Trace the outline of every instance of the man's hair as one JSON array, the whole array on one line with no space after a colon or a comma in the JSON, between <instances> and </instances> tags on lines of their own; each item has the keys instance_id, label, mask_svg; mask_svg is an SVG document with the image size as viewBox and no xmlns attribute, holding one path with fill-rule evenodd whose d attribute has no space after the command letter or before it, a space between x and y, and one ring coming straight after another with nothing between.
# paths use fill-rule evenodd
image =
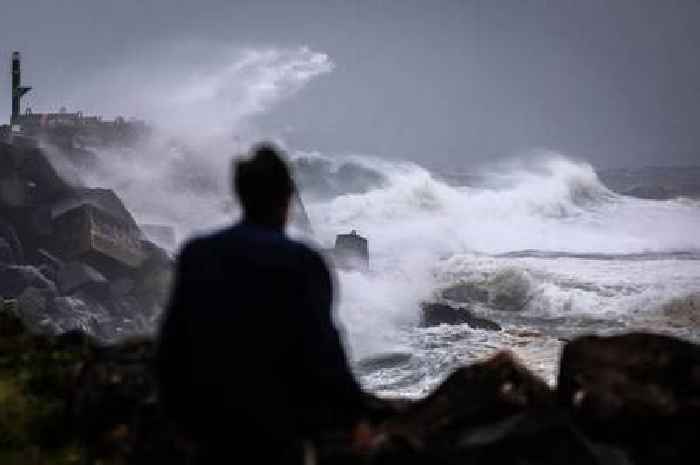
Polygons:
<instances>
[{"instance_id":1,"label":"man's hair","mask_svg":"<svg viewBox=\"0 0 700 465\"><path fill-rule=\"evenodd\" d=\"M294 185L289 168L283 157L282 152L276 147L269 143L262 143L253 147L249 158L234 161L234 190L240 201L246 216L253 218L265 218L287 206L294 190Z\"/></svg>"}]
</instances>

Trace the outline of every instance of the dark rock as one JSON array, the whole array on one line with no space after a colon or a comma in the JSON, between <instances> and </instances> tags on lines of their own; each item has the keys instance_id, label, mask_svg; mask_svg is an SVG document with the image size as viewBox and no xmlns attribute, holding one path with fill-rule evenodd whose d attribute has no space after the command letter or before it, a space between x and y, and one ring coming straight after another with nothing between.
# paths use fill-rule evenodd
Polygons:
<instances>
[{"instance_id":1,"label":"dark rock","mask_svg":"<svg viewBox=\"0 0 700 465\"><path fill-rule=\"evenodd\" d=\"M57 281L58 272L65 266L65 263L46 250L42 249L38 249L36 252L36 256L35 261L39 269L43 275L53 282Z\"/></svg>"},{"instance_id":2,"label":"dark rock","mask_svg":"<svg viewBox=\"0 0 700 465\"><path fill-rule=\"evenodd\" d=\"M335 265L342 269L367 271L369 268L369 256L368 243L367 239L359 235L354 230L347 234L340 234L336 236L333 252L333 257Z\"/></svg>"},{"instance_id":3,"label":"dark rock","mask_svg":"<svg viewBox=\"0 0 700 465\"><path fill-rule=\"evenodd\" d=\"M495 331L500 331L502 326L491 320L473 315L468 309L457 307L453 307L443 303L425 303L421 305L422 311L422 325L427 326L434 326L442 324L457 325L462 324L466 324L475 329Z\"/></svg>"},{"instance_id":4,"label":"dark rock","mask_svg":"<svg viewBox=\"0 0 700 465\"><path fill-rule=\"evenodd\" d=\"M37 263L51 267L55 273L65 265L64 261L58 258L54 255L44 249L38 249L36 253L37 257Z\"/></svg>"},{"instance_id":5,"label":"dark rock","mask_svg":"<svg viewBox=\"0 0 700 465\"><path fill-rule=\"evenodd\" d=\"M18 154L18 159L17 167L19 175L30 188L29 199L32 205L39 205L48 204L65 195L71 192L72 188L56 170L48 159L45 152L41 149L37 148L33 148L28 150L23 150L21 154Z\"/></svg>"},{"instance_id":6,"label":"dark rock","mask_svg":"<svg viewBox=\"0 0 700 465\"><path fill-rule=\"evenodd\" d=\"M53 213L54 218L51 250L55 252L63 259L71 259L86 262L102 270L135 269L142 265L145 256L141 240L141 233L135 225L122 219L112 211L106 211L90 202L80 203L85 199L69 199L55 205Z\"/></svg>"},{"instance_id":7,"label":"dark rock","mask_svg":"<svg viewBox=\"0 0 700 465\"><path fill-rule=\"evenodd\" d=\"M57 278L57 274L54 268L50 267L51 266L44 264L40 264L37 268L40 273L47 279L50 281L55 283Z\"/></svg>"},{"instance_id":8,"label":"dark rock","mask_svg":"<svg viewBox=\"0 0 700 465\"><path fill-rule=\"evenodd\" d=\"M458 369L443 382L432 394L403 413L388 421L387 430L394 434L408 438L411 443L432 443L441 447L454 446L464 438L465 431L483 425L491 424L530 410L550 410L556 405L556 398L552 390L541 380L517 362L507 353L501 353L486 361Z\"/></svg>"},{"instance_id":9,"label":"dark rock","mask_svg":"<svg viewBox=\"0 0 700 465\"><path fill-rule=\"evenodd\" d=\"M49 317L48 310L48 305L57 295L47 290L33 287L28 287L17 297L17 307L20 315L24 321L31 321L39 323ZM34 324L35 329L39 324Z\"/></svg>"},{"instance_id":10,"label":"dark rock","mask_svg":"<svg viewBox=\"0 0 700 465\"><path fill-rule=\"evenodd\" d=\"M364 358L357 362L356 366L359 370L366 371L373 371L385 368L393 367L404 364L410 361L413 356L409 353L404 353L399 352L395 353L388 353L376 355Z\"/></svg>"},{"instance_id":11,"label":"dark rock","mask_svg":"<svg viewBox=\"0 0 700 465\"><path fill-rule=\"evenodd\" d=\"M17 172L2 172L3 176L0 179L0 206L12 208L23 207L29 203L29 196L26 181L21 178Z\"/></svg>"},{"instance_id":12,"label":"dark rock","mask_svg":"<svg viewBox=\"0 0 700 465\"><path fill-rule=\"evenodd\" d=\"M48 311L52 314L45 328L46 333L56 335L71 331L78 330L97 338L110 340L111 333L103 328L111 328L114 324L113 318L109 309L99 301L89 295L78 292L72 296L64 296L53 298Z\"/></svg>"},{"instance_id":13,"label":"dark rock","mask_svg":"<svg viewBox=\"0 0 700 465\"><path fill-rule=\"evenodd\" d=\"M62 213L84 205L89 205L102 212L109 215L118 221L124 224L127 229L134 230L139 230L138 226L136 222L117 194L113 191L109 189L95 188L77 188L72 190L71 195L52 205L54 217Z\"/></svg>"},{"instance_id":14,"label":"dark rock","mask_svg":"<svg viewBox=\"0 0 700 465\"><path fill-rule=\"evenodd\" d=\"M92 267L84 263L78 262L70 262L60 269L57 274L57 282L60 290L63 295L69 295L74 292L81 289L92 293L105 295L109 286L107 279L98 271Z\"/></svg>"},{"instance_id":15,"label":"dark rock","mask_svg":"<svg viewBox=\"0 0 700 465\"><path fill-rule=\"evenodd\" d=\"M457 370L434 393L386 421L385 426L386 439L377 453L383 459L378 463L453 464L459 463L478 464L516 463L527 464L607 464L628 465L625 455L612 447L598 446L581 435L567 414L558 409L554 392L542 381L518 363L508 353L501 353L490 360Z\"/></svg>"},{"instance_id":16,"label":"dark rock","mask_svg":"<svg viewBox=\"0 0 700 465\"><path fill-rule=\"evenodd\" d=\"M39 205L33 209L29 223L31 226L33 234L40 236L45 239L51 236L54 232L53 225L52 210L50 205Z\"/></svg>"},{"instance_id":17,"label":"dark rock","mask_svg":"<svg viewBox=\"0 0 700 465\"><path fill-rule=\"evenodd\" d=\"M561 401L570 410L576 421L586 433L596 440L612 443L626 449L636 463L680 463L681 458L691 456L697 448L698 422L700 415L700 346L671 337L642 333L633 333L619 336L603 337L590 336L576 339L565 346L560 365L558 393Z\"/></svg>"},{"instance_id":18,"label":"dark rock","mask_svg":"<svg viewBox=\"0 0 700 465\"><path fill-rule=\"evenodd\" d=\"M144 241L144 247L147 257L140 268L131 275L136 285L130 293L140 298L149 305L152 303L163 305L168 297L170 292L173 269L173 262L167 252L152 242Z\"/></svg>"},{"instance_id":19,"label":"dark rock","mask_svg":"<svg viewBox=\"0 0 700 465\"><path fill-rule=\"evenodd\" d=\"M123 277L112 281L109 285L110 292L112 296L117 297L122 297L128 295L135 287L135 281L132 279L127 277Z\"/></svg>"},{"instance_id":20,"label":"dark rock","mask_svg":"<svg viewBox=\"0 0 700 465\"><path fill-rule=\"evenodd\" d=\"M573 464L588 465L630 465L626 455L618 449L593 443L581 435L569 417L556 409L540 411L536 410L510 416L501 421L467 430L459 441L457 450L451 453L451 457L460 457L464 463L487 464L514 463L545 465Z\"/></svg>"},{"instance_id":21,"label":"dark rock","mask_svg":"<svg viewBox=\"0 0 700 465\"><path fill-rule=\"evenodd\" d=\"M5 239L0 237L0 263L10 265L16 265L17 263L14 253L11 247Z\"/></svg>"},{"instance_id":22,"label":"dark rock","mask_svg":"<svg viewBox=\"0 0 700 465\"><path fill-rule=\"evenodd\" d=\"M15 229L11 224L4 220L0 219L0 236L10 247L12 254L12 263L17 264L24 264L24 252L22 244Z\"/></svg>"},{"instance_id":23,"label":"dark rock","mask_svg":"<svg viewBox=\"0 0 700 465\"><path fill-rule=\"evenodd\" d=\"M57 292L55 284L47 279L37 268L30 266L12 265L11 266L0 264L0 296L5 297L16 297L29 287L35 287L41 289L46 289L55 293Z\"/></svg>"}]
</instances>

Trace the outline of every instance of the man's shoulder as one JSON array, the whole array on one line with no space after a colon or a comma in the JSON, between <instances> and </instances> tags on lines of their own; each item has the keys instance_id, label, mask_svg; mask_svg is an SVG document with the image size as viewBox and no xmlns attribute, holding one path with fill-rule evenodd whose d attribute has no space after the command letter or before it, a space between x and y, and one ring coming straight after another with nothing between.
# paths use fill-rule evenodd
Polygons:
<instances>
[{"instance_id":1,"label":"man's shoulder","mask_svg":"<svg viewBox=\"0 0 700 465\"><path fill-rule=\"evenodd\" d=\"M225 237L234 227L229 227L227 228L204 234L193 236L183 242L177 255L180 260L192 258L208 254L209 252L218 248L217 244L221 243Z\"/></svg>"},{"instance_id":2,"label":"man's shoulder","mask_svg":"<svg viewBox=\"0 0 700 465\"><path fill-rule=\"evenodd\" d=\"M249 253L258 254L261 259L272 254L278 261L293 262L306 269L313 268L328 271L328 265L323 255L306 243L291 238L284 234L272 234L261 236L259 231L255 231L241 224L237 224L226 228L206 234L192 237L183 244L178 255L181 260L194 259L220 253L227 249L240 249Z\"/></svg>"}]
</instances>

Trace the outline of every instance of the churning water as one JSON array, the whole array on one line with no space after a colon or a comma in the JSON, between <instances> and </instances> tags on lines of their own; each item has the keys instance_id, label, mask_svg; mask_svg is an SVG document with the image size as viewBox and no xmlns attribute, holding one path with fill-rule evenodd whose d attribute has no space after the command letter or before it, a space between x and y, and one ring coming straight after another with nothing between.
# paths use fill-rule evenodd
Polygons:
<instances>
[{"instance_id":1,"label":"churning water","mask_svg":"<svg viewBox=\"0 0 700 465\"><path fill-rule=\"evenodd\" d=\"M456 367L502 349L512 349L532 368L553 381L558 354L563 342L577 334L646 328L698 339L700 292L700 202L687 199L656 201L621 196L604 187L592 166L552 153L530 154L525 161L475 176L443 178L417 165L362 156L330 157L319 153L292 153L297 179L315 233L307 239L327 248L337 234L356 230L370 240L371 272L338 272L338 316L364 385L382 394L419 396ZM174 224L180 238L230 221L237 214L226 181L230 156L258 137L250 119L297 92L311 80L334 69L329 56L307 49L230 50L226 47L194 43L167 53L147 53L95 80L100 90L94 102L112 102L116 112L137 108L143 116L162 125L153 140L134 151L100 151L96 165L78 170L86 184L115 188L139 221ZM419 327L421 302L445 299L499 322L505 330L491 333L462 326ZM104 98L104 82L115 81L118 97ZM149 79L137 78L146 71ZM81 87L81 95L91 95Z\"/></svg>"},{"instance_id":2,"label":"churning water","mask_svg":"<svg viewBox=\"0 0 700 465\"><path fill-rule=\"evenodd\" d=\"M635 329L652 329L697 339L699 333L686 318L700 301L700 203L690 200L651 201L622 196L608 190L599 180L592 167L551 153L544 154L529 166L512 166L481 176L478 185L449 185L419 166L358 157L331 160L318 155L297 155L296 166L321 165L328 182L309 191L307 207L319 241L329 243L334 235L355 228L370 239L371 273L341 272L339 276L340 296L339 314L361 376L369 387L383 394L420 396L456 367L502 349L514 350L529 366L553 382L559 351L564 341L576 335L591 332L604 333ZM440 300L463 306L502 324L503 332L489 332L462 326L419 327L421 302ZM341 170L355 172L359 180L337 175ZM340 182L345 183L347 192L338 192Z\"/></svg>"}]
</instances>

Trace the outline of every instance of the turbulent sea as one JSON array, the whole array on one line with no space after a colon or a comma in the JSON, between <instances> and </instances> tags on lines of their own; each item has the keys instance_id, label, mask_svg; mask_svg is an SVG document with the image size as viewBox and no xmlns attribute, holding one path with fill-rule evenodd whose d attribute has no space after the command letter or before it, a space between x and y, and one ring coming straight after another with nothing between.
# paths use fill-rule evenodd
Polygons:
<instances>
[{"instance_id":1,"label":"turbulent sea","mask_svg":"<svg viewBox=\"0 0 700 465\"><path fill-rule=\"evenodd\" d=\"M565 340L583 333L610 333L641 329L666 332L700 342L700 170L644 169L638 172L616 171L609 189L591 166L553 153L526 156L523 161L480 172L431 172L415 164L361 156L331 156L290 151L297 181L314 232L300 236L320 248L331 248L336 234L355 230L370 241L370 272L337 272L337 315L359 376L368 388L385 395L422 396L455 368L508 348L528 365L553 383L560 350ZM146 49L109 69L108 75L95 77L94 85L80 84L78 101L111 104L114 110L134 112L160 124L152 140L134 150L101 149L93 165L79 168L78 177L88 185L115 189L139 222L174 225L180 238L227 223L237 215L226 179L232 155L259 138L257 119L313 81L335 69L331 56L308 48L237 48L224 44L190 41L162 49ZM488 332L461 326L420 327L421 303L447 299L504 326L501 332ZM663 188L637 188L640 180L663 180ZM52 156L56 169L69 176L73 167ZM641 198L663 194L668 200L646 200L616 192L638 193ZM112 99L105 96L105 82L118 91ZM258 329L264 345L265 328ZM207 78L190 72L198 68Z\"/></svg>"},{"instance_id":2,"label":"turbulent sea","mask_svg":"<svg viewBox=\"0 0 700 465\"><path fill-rule=\"evenodd\" d=\"M367 388L386 396L422 397L455 368L505 349L513 351L526 365L554 383L560 351L565 341L579 334L647 330L672 334L700 342L700 202L692 199L646 200L617 194L604 186L591 166L551 154L529 164L511 165L477 176L438 175L409 163L396 163L360 157L332 159L302 153L294 160L317 241L330 245L335 234L354 229L370 240L371 272L338 272L339 302L338 317L344 328L358 374ZM503 325L500 332L472 329L468 325L420 327L420 303L440 301L463 307Z\"/></svg>"},{"instance_id":3,"label":"turbulent sea","mask_svg":"<svg viewBox=\"0 0 700 465\"><path fill-rule=\"evenodd\" d=\"M312 232L298 233L292 227L290 234L319 248L331 248L336 235L354 230L369 240L370 272L337 271L337 317L357 373L366 387L380 395L422 397L458 366L480 360L500 350L509 350L552 384L555 380L559 354L565 341L580 334L648 330L672 334L700 342L700 200L683 196L666 200L648 200L620 194L608 189L591 166L551 153L472 174L431 172L416 164L359 156L330 157L315 153L296 152L290 156ZM100 153L96 168L80 174L88 184L115 188L139 222L174 224L181 240L194 233L231 222L236 215L225 179L227 158L208 158L176 148L157 147L133 153ZM440 302L462 307L502 325L503 331L475 330L466 325L421 327L421 303Z\"/></svg>"}]
</instances>

